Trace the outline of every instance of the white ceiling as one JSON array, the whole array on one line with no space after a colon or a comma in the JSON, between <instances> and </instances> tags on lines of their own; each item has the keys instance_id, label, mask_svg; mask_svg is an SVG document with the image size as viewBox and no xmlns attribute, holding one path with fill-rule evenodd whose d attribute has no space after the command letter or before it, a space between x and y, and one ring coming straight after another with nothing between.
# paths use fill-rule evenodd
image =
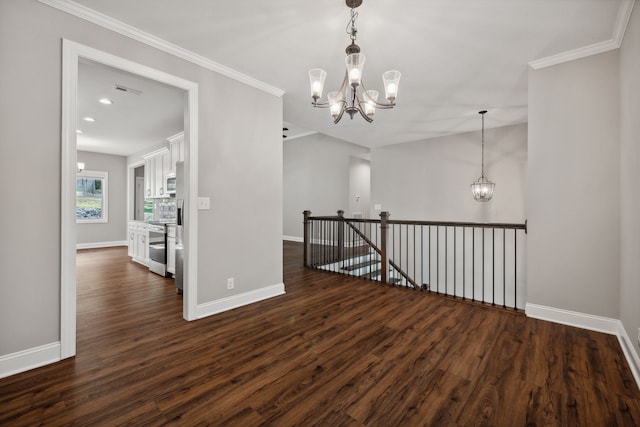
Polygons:
<instances>
[{"instance_id":1,"label":"white ceiling","mask_svg":"<svg viewBox=\"0 0 640 427\"><path fill-rule=\"evenodd\" d=\"M89 61L83 61L79 63L78 86L78 127L83 133L77 135L77 149L81 150L126 156L159 146L169 137L183 130L183 98L184 92L180 89L165 85L145 78ZM139 95L131 92L125 92L115 89L116 84L143 92ZM102 98L107 98L113 101L113 105L103 105L98 100ZM96 122L87 122L82 119L88 116L94 118Z\"/></svg>"},{"instance_id":2,"label":"white ceiling","mask_svg":"<svg viewBox=\"0 0 640 427\"><path fill-rule=\"evenodd\" d=\"M316 131L369 147L405 142L479 129L481 124L477 112L487 108L486 127L494 127L527 122L527 79L529 62L592 45L609 43L620 29L620 10L629 9L629 0L365 0L358 10L358 43L367 57L363 78L367 88L382 90L381 74L388 69L399 69L402 73L396 109L377 112L373 123L369 124L359 117L350 120L346 115L338 125L333 124L327 110L311 108L307 72L311 68L320 67L328 71L325 93L339 86L344 72L344 49L350 41L345 29L350 13L343 0L281 0L275 1L253 0L233 1L201 0L76 0L81 4L242 73L284 90L284 119L301 133Z\"/></svg>"}]
</instances>

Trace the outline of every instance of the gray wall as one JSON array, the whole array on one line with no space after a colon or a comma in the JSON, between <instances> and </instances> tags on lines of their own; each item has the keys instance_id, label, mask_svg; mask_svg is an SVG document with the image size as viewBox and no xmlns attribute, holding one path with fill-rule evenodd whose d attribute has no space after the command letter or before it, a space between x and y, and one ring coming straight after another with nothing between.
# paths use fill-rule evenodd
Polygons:
<instances>
[{"instance_id":1,"label":"gray wall","mask_svg":"<svg viewBox=\"0 0 640 427\"><path fill-rule=\"evenodd\" d=\"M284 197L284 235L301 238L303 234L303 210L310 210L315 215L335 215L337 211L341 209L347 212L350 207L349 200L350 166L351 156L369 152L367 148L350 143L321 134L314 134L284 142L284 175L283 179Z\"/></svg>"},{"instance_id":2,"label":"gray wall","mask_svg":"<svg viewBox=\"0 0 640 427\"><path fill-rule=\"evenodd\" d=\"M200 196L211 196L212 210L199 212L198 281L198 304L235 294L282 283L282 99L268 94L34 1L3 0L0 4L0 88L3 94L0 104L0 126L3 140L0 173L1 182L17 184L6 187L2 202L17 209L1 209L0 270L3 276L0 291L0 356L58 341L60 337L60 298L61 96L62 38L66 38L198 83L199 87L199 176ZM227 291L226 277L235 277L235 289ZM38 250L37 268L33 268L34 250ZM46 206L46 213L30 207ZM28 173L23 169L27 160L30 164Z\"/></svg>"},{"instance_id":3,"label":"gray wall","mask_svg":"<svg viewBox=\"0 0 640 427\"><path fill-rule=\"evenodd\" d=\"M85 243L118 242L116 241L127 242L127 217L126 212L127 186L127 170L126 157L82 151L77 151L78 162L84 162L86 170L108 172L108 223L77 223L77 243L81 244Z\"/></svg>"},{"instance_id":4,"label":"gray wall","mask_svg":"<svg viewBox=\"0 0 640 427\"><path fill-rule=\"evenodd\" d=\"M640 193L637 188L640 181L640 34L640 7L635 7L626 31L620 54L621 131L620 136L620 183L621 187L620 222L621 237L620 266L620 318L639 355L640 347L636 339L640 323L640 252Z\"/></svg>"},{"instance_id":5,"label":"gray wall","mask_svg":"<svg viewBox=\"0 0 640 427\"><path fill-rule=\"evenodd\" d=\"M371 205L381 204L384 211L390 211L392 219L494 222L512 222L523 223L525 218L527 151L527 125L523 124L485 130L485 171L488 178L496 183L493 200L486 203L476 202L471 193L470 186L481 174L481 132L478 131L371 149ZM478 114L478 128L482 125Z\"/></svg>"},{"instance_id":6,"label":"gray wall","mask_svg":"<svg viewBox=\"0 0 640 427\"><path fill-rule=\"evenodd\" d=\"M529 111L528 216L529 222L527 270L528 302L537 304L613 318L619 317L619 218L620 208L619 181L620 177L619 122L619 56L617 50L530 72L529 77Z\"/></svg>"}]
</instances>

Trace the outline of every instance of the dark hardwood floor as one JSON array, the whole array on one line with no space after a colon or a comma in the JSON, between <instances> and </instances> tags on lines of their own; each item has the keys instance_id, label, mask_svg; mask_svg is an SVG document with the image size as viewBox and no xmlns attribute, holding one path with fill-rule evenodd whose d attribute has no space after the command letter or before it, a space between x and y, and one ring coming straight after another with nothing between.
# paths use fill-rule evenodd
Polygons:
<instances>
[{"instance_id":1,"label":"dark hardwood floor","mask_svg":"<svg viewBox=\"0 0 640 427\"><path fill-rule=\"evenodd\" d=\"M527 318L523 315L460 302L430 294L378 285L372 282L303 268L301 244L284 242L284 280L288 294L190 323L182 321L182 297L176 295L172 283L129 261L124 248L78 251L78 344L75 358L0 380L0 426L67 425L94 426L98 425L349 426L636 426L640 425L640 394L615 337Z\"/></svg>"}]
</instances>

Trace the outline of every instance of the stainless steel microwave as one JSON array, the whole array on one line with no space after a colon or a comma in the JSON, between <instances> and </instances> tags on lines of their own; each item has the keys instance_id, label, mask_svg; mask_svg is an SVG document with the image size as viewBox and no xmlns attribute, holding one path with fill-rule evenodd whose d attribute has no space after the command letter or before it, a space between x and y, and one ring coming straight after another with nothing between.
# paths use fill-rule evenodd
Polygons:
<instances>
[{"instance_id":1,"label":"stainless steel microwave","mask_svg":"<svg viewBox=\"0 0 640 427\"><path fill-rule=\"evenodd\" d=\"M176 175L174 174L170 174L166 176L165 181L165 188L167 193L170 194L175 194L176 190Z\"/></svg>"}]
</instances>

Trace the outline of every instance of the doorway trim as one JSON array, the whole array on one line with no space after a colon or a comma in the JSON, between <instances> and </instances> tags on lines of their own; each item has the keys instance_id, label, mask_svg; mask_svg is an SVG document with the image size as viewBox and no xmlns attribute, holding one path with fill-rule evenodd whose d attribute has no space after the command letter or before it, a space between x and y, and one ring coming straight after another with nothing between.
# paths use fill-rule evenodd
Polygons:
<instances>
[{"instance_id":1,"label":"doorway trim","mask_svg":"<svg viewBox=\"0 0 640 427\"><path fill-rule=\"evenodd\" d=\"M76 355L76 296L77 290L75 273L76 265L75 259L76 255L75 189L77 154L76 130L77 126L78 64L80 58L86 59L125 71L185 90L185 169L186 216L184 235L185 241L185 256L183 310L183 318L189 321L197 319L197 243L198 145L198 84L90 47L63 38L62 75L62 111L61 134L62 144L61 165L61 281L60 320L60 359L68 358Z\"/></svg>"}]
</instances>

